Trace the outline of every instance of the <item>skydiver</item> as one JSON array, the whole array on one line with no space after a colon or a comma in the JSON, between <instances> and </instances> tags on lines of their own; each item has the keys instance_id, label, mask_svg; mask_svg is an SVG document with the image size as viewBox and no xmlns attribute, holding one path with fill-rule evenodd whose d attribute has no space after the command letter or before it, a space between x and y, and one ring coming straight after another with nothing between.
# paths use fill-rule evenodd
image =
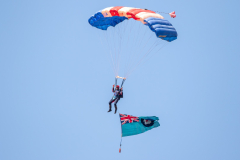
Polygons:
<instances>
[{"instance_id":1,"label":"skydiver","mask_svg":"<svg viewBox=\"0 0 240 160\"><path fill-rule=\"evenodd\" d=\"M111 112L112 111L111 108L112 108L111 103L113 103L114 101L115 113L113 114L116 114L117 110L117 104L121 97L122 99L123 95L123 89L121 89L123 88L119 89L119 85L118 84L114 90L114 86L116 85L113 85L112 91L114 94L110 101L109 102L109 111L107 112Z\"/></svg>"}]
</instances>

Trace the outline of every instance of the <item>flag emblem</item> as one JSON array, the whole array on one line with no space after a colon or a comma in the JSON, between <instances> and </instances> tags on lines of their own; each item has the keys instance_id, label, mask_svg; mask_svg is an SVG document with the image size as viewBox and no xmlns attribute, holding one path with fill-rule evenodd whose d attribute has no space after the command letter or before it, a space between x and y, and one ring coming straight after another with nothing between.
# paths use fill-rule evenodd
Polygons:
<instances>
[{"instance_id":1,"label":"flag emblem","mask_svg":"<svg viewBox=\"0 0 240 160\"><path fill-rule=\"evenodd\" d=\"M141 123L146 127L150 127L154 124L154 120L150 119L141 119Z\"/></svg>"},{"instance_id":2,"label":"flag emblem","mask_svg":"<svg viewBox=\"0 0 240 160\"><path fill-rule=\"evenodd\" d=\"M120 118L121 122L122 125L128 123L139 122L139 118L134 116L124 114L120 114Z\"/></svg>"}]
</instances>

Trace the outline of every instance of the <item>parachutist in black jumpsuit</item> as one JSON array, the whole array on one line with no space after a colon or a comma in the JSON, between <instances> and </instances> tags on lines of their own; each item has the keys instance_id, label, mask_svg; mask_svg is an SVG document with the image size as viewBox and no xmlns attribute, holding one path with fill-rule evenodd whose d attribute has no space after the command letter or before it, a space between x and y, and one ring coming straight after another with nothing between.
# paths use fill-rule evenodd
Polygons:
<instances>
[{"instance_id":1,"label":"parachutist in black jumpsuit","mask_svg":"<svg viewBox=\"0 0 240 160\"><path fill-rule=\"evenodd\" d=\"M112 111L111 108L112 107L111 104L112 103L114 102L115 111L115 115L117 111L117 104L120 99L121 97L122 99L123 93L122 87L120 91L118 84L114 90L114 84L112 90L112 91L114 94L110 101L109 102L109 111L107 112L111 112Z\"/></svg>"}]
</instances>

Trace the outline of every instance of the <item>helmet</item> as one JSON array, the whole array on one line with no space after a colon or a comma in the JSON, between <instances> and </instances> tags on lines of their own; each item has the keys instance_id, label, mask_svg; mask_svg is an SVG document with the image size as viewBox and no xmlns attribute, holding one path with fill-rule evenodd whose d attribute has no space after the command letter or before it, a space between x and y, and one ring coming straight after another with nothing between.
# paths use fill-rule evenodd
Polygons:
<instances>
[{"instance_id":1,"label":"helmet","mask_svg":"<svg viewBox=\"0 0 240 160\"><path fill-rule=\"evenodd\" d=\"M119 88L119 85L117 85L116 88Z\"/></svg>"}]
</instances>

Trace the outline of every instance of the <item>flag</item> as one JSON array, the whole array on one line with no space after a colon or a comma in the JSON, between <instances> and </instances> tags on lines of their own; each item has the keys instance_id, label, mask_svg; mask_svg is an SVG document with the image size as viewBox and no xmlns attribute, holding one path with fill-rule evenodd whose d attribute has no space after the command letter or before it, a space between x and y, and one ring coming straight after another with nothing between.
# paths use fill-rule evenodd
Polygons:
<instances>
[{"instance_id":1,"label":"flag","mask_svg":"<svg viewBox=\"0 0 240 160\"><path fill-rule=\"evenodd\" d=\"M153 116L137 117L133 116L124 114L119 114L122 128L122 137L134 135L139 134L160 126L159 121L158 123L159 118L155 116Z\"/></svg>"}]
</instances>

